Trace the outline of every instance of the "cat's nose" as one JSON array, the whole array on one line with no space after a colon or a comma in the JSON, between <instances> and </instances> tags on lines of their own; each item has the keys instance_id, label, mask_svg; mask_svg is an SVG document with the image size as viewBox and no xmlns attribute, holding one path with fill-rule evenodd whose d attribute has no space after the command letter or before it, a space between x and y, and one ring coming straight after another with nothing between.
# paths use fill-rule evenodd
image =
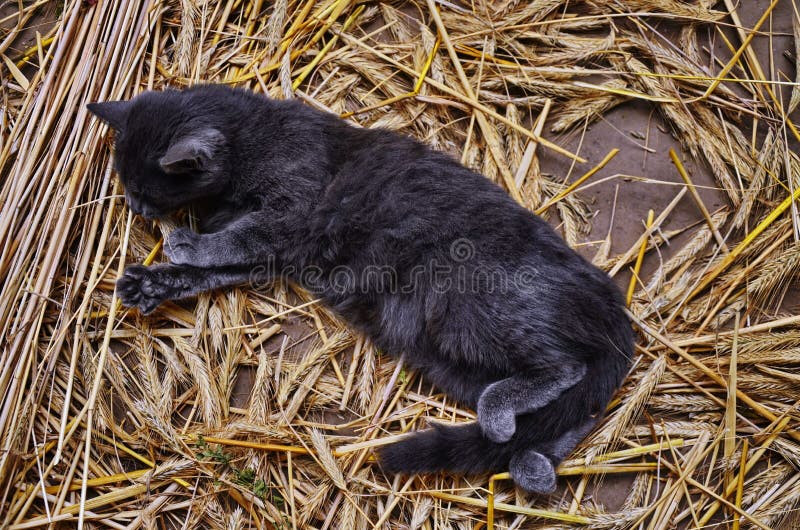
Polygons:
<instances>
[{"instance_id":1,"label":"cat's nose","mask_svg":"<svg viewBox=\"0 0 800 530\"><path fill-rule=\"evenodd\" d=\"M148 205L147 203L131 194L127 194L126 197L126 201L131 211L135 214L140 215L148 220L158 218L158 213L156 209Z\"/></svg>"},{"instance_id":2,"label":"cat's nose","mask_svg":"<svg viewBox=\"0 0 800 530\"><path fill-rule=\"evenodd\" d=\"M140 211L136 212L145 218L149 220L154 219L158 216L156 210L152 208L147 205L142 205Z\"/></svg>"},{"instance_id":3,"label":"cat's nose","mask_svg":"<svg viewBox=\"0 0 800 530\"><path fill-rule=\"evenodd\" d=\"M142 205L140 201L130 194L126 194L126 201L130 209L136 214L143 214L143 209Z\"/></svg>"}]
</instances>

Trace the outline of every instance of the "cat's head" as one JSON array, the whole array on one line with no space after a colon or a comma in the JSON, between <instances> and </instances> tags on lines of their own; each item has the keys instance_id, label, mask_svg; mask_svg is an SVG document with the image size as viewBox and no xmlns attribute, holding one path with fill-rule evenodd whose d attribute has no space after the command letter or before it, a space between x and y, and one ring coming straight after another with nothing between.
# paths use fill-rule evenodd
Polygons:
<instances>
[{"instance_id":1,"label":"cat's head","mask_svg":"<svg viewBox=\"0 0 800 530\"><path fill-rule=\"evenodd\" d=\"M133 211L147 218L160 218L200 200L206 199L222 192L228 181L227 140L209 113L194 107L181 91L145 92L129 101L115 101L89 104L86 108L116 131L114 165L124 186L127 203Z\"/></svg>"}]
</instances>

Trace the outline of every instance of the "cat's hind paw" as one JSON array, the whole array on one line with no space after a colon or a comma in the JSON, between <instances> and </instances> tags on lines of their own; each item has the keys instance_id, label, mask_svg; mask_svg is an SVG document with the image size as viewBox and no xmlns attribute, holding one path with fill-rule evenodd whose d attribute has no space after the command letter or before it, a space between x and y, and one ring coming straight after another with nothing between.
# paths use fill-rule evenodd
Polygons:
<instances>
[{"instance_id":1,"label":"cat's hind paw","mask_svg":"<svg viewBox=\"0 0 800 530\"><path fill-rule=\"evenodd\" d=\"M550 459L533 449L527 449L516 454L512 457L509 469L512 477L515 483L527 491L542 494L552 493L556 487L556 476L554 467Z\"/></svg>"},{"instance_id":2,"label":"cat's hind paw","mask_svg":"<svg viewBox=\"0 0 800 530\"><path fill-rule=\"evenodd\" d=\"M509 400L499 393L497 389L493 389L494 385L490 385L483 393L478 400L477 411L478 421L485 436L494 443L504 443L509 441L513 436L516 430L516 419L515 412Z\"/></svg>"},{"instance_id":3,"label":"cat's hind paw","mask_svg":"<svg viewBox=\"0 0 800 530\"><path fill-rule=\"evenodd\" d=\"M156 275L143 265L130 265L116 283L116 292L123 305L127 307L136 307L144 314L148 314L155 310L167 297L167 287L158 282Z\"/></svg>"}]
</instances>

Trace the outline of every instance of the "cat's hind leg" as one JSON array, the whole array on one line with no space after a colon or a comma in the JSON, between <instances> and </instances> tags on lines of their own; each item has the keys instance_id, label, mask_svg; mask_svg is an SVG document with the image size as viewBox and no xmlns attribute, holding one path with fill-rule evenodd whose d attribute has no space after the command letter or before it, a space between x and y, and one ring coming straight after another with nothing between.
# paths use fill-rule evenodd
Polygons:
<instances>
[{"instance_id":1,"label":"cat's hind leg","mask_svg":"<svg viewBox=\"0 0 800 530\"><path fill-rule=\"evenodd\" d=\"M426 366L422 371L425 380L433 384L433 386L461 404L471 408L475 408L481 395L490 384L498 380L493 374L475 368L459 366L450 361L440 361Z\"/></svg>"},{"instance_id":2,"label":"cat's hind leg","mask_svg":"<svg viewBox=\"0 0 800 530\"><path fill-rule=\"evenodd\" d=\"M556 485L556 466L573 451L578 444L594 427L597 420L593 419L569 431L554 440L525 449L515 453L511 460L509 469L514 482L527 491L544 494L553 492Z\"/></svg>"},{"instance_id":3,"label":"cat's hind leg","mask_svg":"<svg viewBox=\"0 0 800 530\"><path fill-rule=\"evenodd\" d=\"M509 468L511 476L515 483L527 491L535 493L545 494L554 491L556 484L556 477L554 465L548 457L543 454L535 447L516 452L511 460Z\"/></svg>"},{"instance_id":4,"label":"cat's hind leg","mask_svg":"<svg viewBox=\"0 0 800 530\"><path fill-rule=\"evenodd\" d=\"M533 412L558 398L562 392L578 383L586 375L586 364L578 362L562 362L534 371L527 371L493 383L486 388L479 398L477 408L478 420L487 438L497 443L504 443L511 439L516 429L516 415Z\"/></svg>"}]
</instances>

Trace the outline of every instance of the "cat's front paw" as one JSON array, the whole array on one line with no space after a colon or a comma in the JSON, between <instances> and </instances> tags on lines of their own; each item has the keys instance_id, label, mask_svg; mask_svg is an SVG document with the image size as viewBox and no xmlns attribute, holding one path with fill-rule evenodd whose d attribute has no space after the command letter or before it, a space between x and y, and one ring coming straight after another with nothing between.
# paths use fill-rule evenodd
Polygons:
<instances>
[{"instance_id":1,"label":"cat's front paw","mask_svg":"<svg viewBox=\"0 0 800 530\"><path fill-rule=\"evenodd\" d=\"M155 310L162 302L168 298L167 287L159 283L156 275L143 265L130 265L116 283L116 292L123 305L127 307L136 307L144 314L148 314Z\"/></svg>"},{"instance_id":2,"label":"cat's front paw","mask_svg":"<svg viewBox=\"0 0 800 530\"><path fill-rule=\"evenodd\" d=\"M164 247L164 252L172 264L196 266L201 267L205 265L202 261L201 243L202 235L195 232L190 229L181 227L174 230L167 236Z\"/></svg>"},{"instance_id":3,"label":"cat's front paw","mask_svg":"<svg viewBox=\"0 0 800 530\"><path fill-rule=\"evenodd\" d=\"M514 435L516 428L516 419L514 410L507 397L500 394L494 387L494 385L489 385L478 400L477 411L478 421L485 436L490 440L496 443L504 443L509 441Z\"/></svg>"}]
</instances>

